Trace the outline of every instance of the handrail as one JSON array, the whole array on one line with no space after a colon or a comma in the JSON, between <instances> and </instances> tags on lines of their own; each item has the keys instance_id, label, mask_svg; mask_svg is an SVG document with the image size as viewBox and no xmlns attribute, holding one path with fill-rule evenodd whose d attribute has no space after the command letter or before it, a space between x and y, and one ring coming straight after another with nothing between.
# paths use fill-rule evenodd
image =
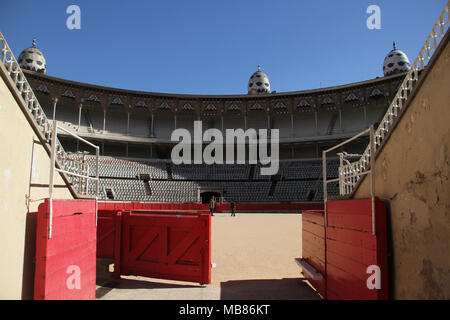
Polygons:
<instances>
[{"instance_id":1,"label":"handrail","mask_svg":"<svg viewBox=\"0 0 450 320\"><path fill-rule=\"evenodd\" d=\"M374 134L374 145L372 149L369 144L358 161L348 164L341 163L339 170L339 176L343 178L341 180L340 191L340 195L349 195L353 193L354 189L361 177L360 173L368 170L372 156L380 149L384 142L387 135L395 123L405 106L408 99L419 79L419 72L424 68L426 63L430 60L434 49L436 49L446 32L446 27L449 23L449 19L450 1L448 1L426 40L413 64L404 79L381 122Z\"/></svg>"},{"instance_id":2,"label":"handrail","mask_svg":"<svg viewBox=\"0 0 450 320\"><path fill-rule=\"evenodd\" d=\"M51 145L51 157L49 187L49 232L48 236L50 240L52 236L53 208L54 177L55 171L70 176L78 178L81 189L80 191L89 194L89 180L94 180L96 183L96 188L95 197L97 206L98 195L99 191L99 147L71 132L59 126L58 127L57 120L53 121ZM89 174L89 169L84 157L78 159L74 159L72 166L66 166L66 169L59 169L55 167L57 152L56 147L58 130L64 131L79 140L96 149L96 176L92 178ZM97 207L96 209L96 226L97 224Z\"/></svg>"},{"instance_id":3,"label":"handrail","mask_svg":"<svg viewBox=\"0 0 450 320\"><path fill-rule=\"evenodd\" d=\"M341 196L343 193L344 187L349 184L353 185L354 181L363 176L370 174L371 184L370 183L372 218L372 234L376 236L376 223L375 200L375 191L374 174L375 170L374 165L375 160L373 156L370 157L370 169L366 167L361 169L361 167L350 175L345 175L341 174L342 161L343 157L341 155L341 166L339 169L339 178L335 179L327 180L327 153L335 150L369 133L370 137L369 150L371 155L374 155L375 144L373 124L370 128L363 131L351 138L335 146L323 151L323 182L324 204L324 213L325 227L327 227L327 210L328 192L327 187L329 183L335 182L339 182ZM349 164L353 166L353 163Z\"/></svg>"},{"instance_id":4,"label":"handrail","mask_svg":"<svg viewBox=\"0 0 450 320\"><path fill-rule=\"evenodd\" d=\"M72 171L77 168L82 171L82 166L78 164L74 163L74 158L72 154L66 152L56 136L52 139L53 130L51 124L39 102L32 88L14 56L6 40L0 31L0 60L4 66L10 79L14 84L25 105L29 115L35 122L35 124L42 134L44 139L47 143L54 142L55 146L55 161L61 169L61 173L65 174L75 193L78 197L83 194L83 185L78 182L82 179L77 179L77 175L68 175L67 172L73 172L82 175L83 171L76 172Z\"/></svg>"}]
</instances>

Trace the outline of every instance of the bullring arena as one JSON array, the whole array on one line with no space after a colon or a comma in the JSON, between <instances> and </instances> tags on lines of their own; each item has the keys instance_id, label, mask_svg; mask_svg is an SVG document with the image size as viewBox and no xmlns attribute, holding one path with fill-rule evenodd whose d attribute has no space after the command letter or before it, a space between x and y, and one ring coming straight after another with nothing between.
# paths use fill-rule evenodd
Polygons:
<instances>
[{"instance_id":1,"label":"bullring arena","mask_svg":"<svg viewBox=\"0 0 450 320\"><path fill-rule=\"evenodd\" d=\"M215 215L212 226L213 244L212 260L215 266L212 270L211 284L206 286L184 282L153 279L142 277L128 276L118 280L105 275L97 292L97 298L104 300L126 300L130 299L157 300L265 300L280 299L284 300L313 299L320 299L320 297L299 274L299 268L294 260L301 251L301 240L298 236L301 231L301 214L238 214L235 218L226 213Z\"/></svg>"},{"instance_id":2,"label":"bullring arena","mask_svg":"<svg viewBox=\"0 0 450 320\"><path fill-rule=\"evenodd\" d=\"M450 299L450 259L442 252L450 252L449 185L449 60L448 2L418 56L412 62L396 45L386 50L382 76L362 82L306 91L272 92L270 80L260 65L248 81L248 94L226 95L196 95L143 92L105 87L58 78L46 74L46 60L35 42L16 59L7 43L7 35L0 34L1 63L0 104L3 150L0 166L4 182L0 184L1 214L5 221L0 226L0 251L5 259L0 260L0 299L206 300L393 299ZM183 150L183 156L205 154L210 146L203 133L225 134L229 130L241 129L248 139L234 139L224 147L223 161L174 164L173 151L179 141L173 139L173 132L179 129L196 139L196 125L200 126L202 141ZM274 146L274 130L278 130L279 157L270 164L256 161L239 161L238 151L225 161L226 148L244 149L245 159L250 160L251 139L253 132L260 156L265 142ZM263 170L273 163L279 168L275 175L264 175ZM210 211L212 197L216 199L214 216ZM231 216L231 203L236 203L236 217ZM219 149L214 149L213 157L220 158Z\"/></svg>"}]
</instances>

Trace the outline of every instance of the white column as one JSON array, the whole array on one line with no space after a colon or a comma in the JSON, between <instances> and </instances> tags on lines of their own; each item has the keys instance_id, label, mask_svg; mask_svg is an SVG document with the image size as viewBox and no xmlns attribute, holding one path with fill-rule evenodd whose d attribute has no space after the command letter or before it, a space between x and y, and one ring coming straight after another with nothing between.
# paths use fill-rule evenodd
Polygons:
<instances>
[{"instance_id":1,"label":"white column","mask_svg":"<svg viewBox=\"0 0 450 320\"><path fill-rule=\"evenodd\" d=\"M130 113L131 105L130 105L127 111L127 135L131 134L130 133Z\"/></svg>"},{"instance_id":2,"label":"white column","mask_svg":"<svg viewBox=\"0 0 450 320\"><path fill-rule=\"evenodd\" d=\"M295 114L291 113L291 136L294 137L294 115Z\"/></svg>"},{"instance_id":3,"label":"white column","mask_svg":"<svg viewBox=\"0 0 450 320\"><path fill-rule=\"evenodd\" d=\"M105 132L106 126L106 108L104 109L103 120L103 133Z\"/></svg>"},{"instance_id":4,"label":"white column","mask_svg":"<svg viewBox=\"0 0 450 320\"><path fill-rule=\"evenodd\" d=\"M82 109L82 105L80 102L79 109L78 122L78 126L77 131L79 131L80 130L81 122Z\"/></svg>"},{"instance_id":5,"label":"white column","mask_svg":"<svg viewBox=\"0 0 450 320\"><path fill-rule=\"evenodd\" d=\"M56 107L58 102L58 98L54 98L53 101L54 102L53 109L53 122L56 118Z\"/></svg>"},{"instance_id":6,"label":"white column","mask_svg":"<svg viewBox=\"0 0 450 320\"><path fill-rule=\"evenodd\" d=\"M318 112L319 111L315 110L315 120L316 134L319 134L318 127Z\"/></svg>"},{"instance_id":7,"label":"white column","mask_svg":"<svg viewBox=\"0 0 450 320\"><path fill-rule=\"evenodd\" d=\"M151 117L151 131L150 133L151 137L154 137L154 115L152 112Z\"/></svg>"}]
</instances>

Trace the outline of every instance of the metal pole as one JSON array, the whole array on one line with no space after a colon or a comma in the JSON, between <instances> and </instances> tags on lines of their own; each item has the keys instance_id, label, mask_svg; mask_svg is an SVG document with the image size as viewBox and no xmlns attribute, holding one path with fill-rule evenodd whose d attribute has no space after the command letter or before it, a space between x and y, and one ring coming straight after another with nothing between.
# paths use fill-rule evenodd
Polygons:
<instances>
[{"instance_id":1,"label":"metal pole","mask_svg":"<svg viewBox=\"0 0 450 320\"><path fill-rule=\"evenodd\" d=\"M97 205L99 189L99 147L96 147L96 218L96 225L97 227L98 219L98 209Z\"/></svg>"},{"instance_id":2,"label":"metal pole","mask_svg":"<svg viewBox=\"0 0 450 320\"><path fill-rule=\"evenodd\" d=\"M55 160L56 155L56 147L57 127L57 120L53 121L53 127L51 145L51 160L50 167L49 190L49 231L48 236L50 240L52 236L53 209L53 200L54 178L55 165L56 159Z\"/></svg>"},{"instance_id":3,"label":"metal pole","mask_svg":"<svg viewBox=\"0 0 450 320\"><path fill-rule=\"evenodd\" d=\"M58 129L61 131L65 132L88 145L94 148L95 148L99 147L94 144L85 139L84 139L68 130L62 127L58 126Z\"/></svg>"},{"instance_id":4,"label":"metal pole","mask_svg":"<svg viewBox=\"0 0 450 320\"><path fill-rule=\"evenodd\" d=\"M366 129L353 137L348 139L341 143L333 147L326 150L326 152L329 152L339 148L344 145L350 142L355 140L360 137L364 135L370 131L370 129Z\"/></svg>"},{"instance_id":5,"label":"metal pole","mask_svg":"<svg viewBox=\"0 0 450 320\"><path fill-rule=\"evenodd\" d=\"M323 151L323 187L324 203L324 207L325 229L327 226L327 175L326 170L327 172L326 163L326 151Z\"/></svg>"},{"instance_id":6,"label":"metal pole","mask_svg":"<svg viewBox=\"0 0 450 320\"><path fill-rule=\"evenodd\" d=\"M339 180L340 195L344 195L345 194L344 189L344 181L342 177L341 172L338 173L339 177L338 176ZM339 153L340 161L340 167L338 168L342 168L343 166L343 153Z\"/></svg>"},{"instance_id":7,"label":"metal pole","mask_svg":"<svg viewBox=\"0 0 450 320\"><path fill-rule=\"evenodd\" d=\"M376 222L375 201L375 182L374 178L375 168L375 152L374 133L374 129L373 124L370 128L370 152L371 150L370 157L370 183L371 195L372 217L372 234L376 236Z\"/></svg>"}]
</instances>

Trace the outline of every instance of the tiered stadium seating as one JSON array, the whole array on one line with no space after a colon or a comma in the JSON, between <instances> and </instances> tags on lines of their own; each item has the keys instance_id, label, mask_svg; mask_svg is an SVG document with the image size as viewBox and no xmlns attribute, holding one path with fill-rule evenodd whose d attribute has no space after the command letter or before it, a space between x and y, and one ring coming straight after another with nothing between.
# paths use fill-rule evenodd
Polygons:
<instances>
[{"instance_id":1,"label":"tiered stadium seating","mask_svg":"<svg viewBox=\"0 0 450 320\"><path fill-rule=\"evenodd\" d=\"M301 179L317 179L321 176L322 172L322 165L317 162L310 163L312 162L289 162L284 165L280 166L278 174L284 177L284 179L294 180Z\"/></svg>"},{"instance_id":2,"label":"tiered stadium seating","mask_svg":"<svg viewBox=\"0 0 450 320\"><path fill-rule=\"evenodd\" d=\"M196 202L198 201L198 193L196 185L194 182L186 181L149 181L150 191L151 189L151 194L149 197L149 201L156 202L167 202L171 203Z\"/></svg>"},{"instance_id":3,"label":"tiered stadium seating","mask_svg":"<svg viewBox=\"0 0 450 320\"><path fill-rule=\"evenodd\" d=\"M203 189L220 190L222 191L222 194L225 201L229 201L233 200L237 202L266 202L269 191L271 186L271 182L251 182L247 181L239 182L212 182L199 182L198 187Z\"/></svg>"},{"instance_id":4,"label":"tiered stadium seating","mask_svg":"<svg viewBox=\"0 0 450 320\"><path fill-rule=\"evenodd\" d=\"M271 176L260 176L260 167L256 166L254 173L253 180L249 180L251 165L175 165L165 161L124 159L101 156L99 160L99 173L100 179L99 198L105 200L138 201L180 203L185 202L199 202L199 191L206 190L218 190L225 201L247 202L290 202L323 201L322 181L322 161L284 161L280 163L278 182L270 182ZM327 166L327 178L337 178L338 165L337 161L330 161ZM95 176L95 156L87 156L90 175ZM331 184L329 188L329 195L338 195L338 184ZM92 194L95 189L95 184L91 182L89 190ZM167 166L172 173L172 179L169 179ZM146 178L142 178L142 174L146 174Z\"/></svg>"},{"instance_id":5,"label":"tiered stadium seating","mask_svg":"<svg viewBox=\"0 0 450 320\"><path fill-rule=\"evenodd\" d=\"M165 167L165 163L145 161L141 160L136 161L126 160L110 157L101 157L99 163L99 174L101 177L124 178L135 178L139 174L149 174L152 179L168 179L167 172ZM87 160L89 165L89 175L95 175L95 162L96 158L93 156L87 156Z\"/></svg>"},{"instance_id":6,"label":"tiered stadium seating","mask_svg":"<svg viewBox=\"0 0 450 320\"><path fill-rule=\"evenodd\" d=\"M174 180L194 180L198 181L207 180L243 180L248 179L250 169L250 165L207 165L203 164L199 165L186 165L172 165L172 175Z\"/></svg>"},{"instance_id":7,"label":"tiered stadium seating","mask_svg":"<svg viewBox=\"0 0 450 320\"><path fill-rule=\"evenodd\" d=\"M307 181L281 181L277 183L273 197L274 198L281 202L294 201L307 201L307 196L308 192L312 186L311 182Z\"/></svg>"},{"instance_id":8,"label":"tiered stadium seating","mask_svg":"<svg viewBox=\"0 0 450 320\"><path fill-rule=\"evenodd\" d=\"M109 200L138 201L149 201L150 199L146 191L145 187L144 182L139 180L121 179L100 179L99 188L99 198L102 199ZM108 197L107 190L110 189L113 195L113 198ZM94 183L89 186L92 191L96 185Z\"/></svg>"}]
</instances>

